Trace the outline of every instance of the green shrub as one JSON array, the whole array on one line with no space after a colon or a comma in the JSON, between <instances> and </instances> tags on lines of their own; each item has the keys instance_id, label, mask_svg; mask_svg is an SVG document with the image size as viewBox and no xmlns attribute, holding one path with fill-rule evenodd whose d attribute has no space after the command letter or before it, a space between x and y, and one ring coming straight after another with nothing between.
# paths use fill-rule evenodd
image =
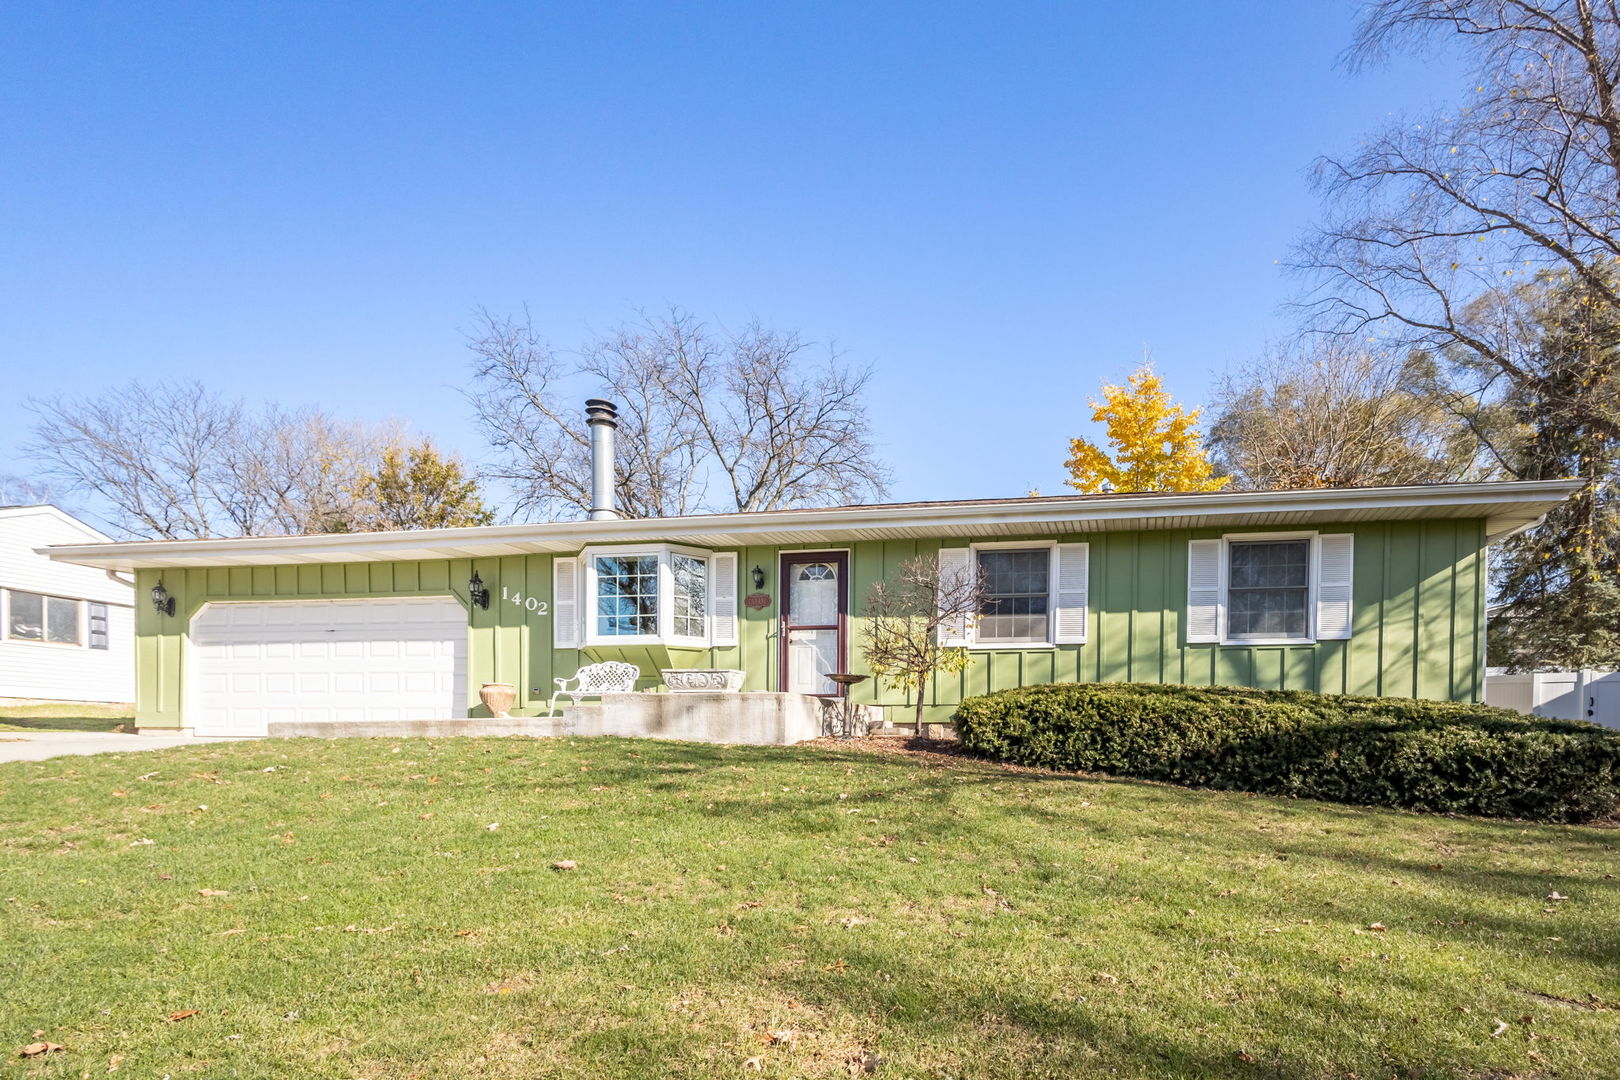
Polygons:
<instances>
[{"instance_id":1,"label":"green shrub","mask_svg":"<svg viewBox=\"0 0 1620 1080\"><path fill-rule=\"evenodd\" d=\"M1612 813L1620 799L1620 733L1582 722L1548 720L1481 705L1218 687L1101 683L1042 685L962 701L954 720L964 748L983 756L1024 765L1130 776L1188 785L1361 804L1557 822L1584 822Z\"/></svg>"}]
</instances>

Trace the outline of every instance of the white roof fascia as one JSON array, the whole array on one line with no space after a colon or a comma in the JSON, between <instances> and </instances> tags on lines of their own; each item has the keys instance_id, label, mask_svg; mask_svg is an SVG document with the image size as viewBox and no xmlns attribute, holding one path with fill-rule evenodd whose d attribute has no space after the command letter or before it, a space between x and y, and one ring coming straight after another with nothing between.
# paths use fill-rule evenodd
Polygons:
<instances>
[{"instance_id":1,"label":"white roof fascia","mask_svg":"<svg viewBox=\"0 0 1620 1080\"><path fill-rule=\"evenodd\" d=\"M1297 524L1314 521L1477 516L1487 519L1489 539L1527 526L1582 486L1581 481L1517 481L1497 483L1346 489L1058 497L953 503L925 503L595 521L588 520L374 533L183 540L154 540L55 546L39 550L53 559L123 571L148 567L263 565L489 557L514 554L576 551L588 544L662 542L735 547L748 543L787 545L850 539L871 532L914 537L969 536L979 533L1079 533L1135 528Z\"/></svg>"}]
</instances>

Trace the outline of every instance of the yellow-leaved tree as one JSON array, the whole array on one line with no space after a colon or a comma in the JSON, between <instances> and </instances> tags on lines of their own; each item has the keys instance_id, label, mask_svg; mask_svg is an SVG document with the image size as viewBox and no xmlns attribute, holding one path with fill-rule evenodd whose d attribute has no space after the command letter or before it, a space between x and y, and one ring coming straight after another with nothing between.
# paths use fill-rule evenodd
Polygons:
<instances>
[{"instance_id":1,"label":"yellow-leaved tree","mask_svg":"<svg viewBox=\"0 0 1620 1080\"><path fill-rule=\"evenodd\" d=\"M1171 401L1161 378L1146 363L1127 378L1127 386L1104 385L1102 402L1091 401L1093 421L1105 424L1111 452L1084 439L1071 439L1068 461L1069 486L1088 493L1104 491L1213 491L1224 487L1232 478L1215 475L1196 424L1201 410L1188 411Z\"/></svg>"}]
</instances>

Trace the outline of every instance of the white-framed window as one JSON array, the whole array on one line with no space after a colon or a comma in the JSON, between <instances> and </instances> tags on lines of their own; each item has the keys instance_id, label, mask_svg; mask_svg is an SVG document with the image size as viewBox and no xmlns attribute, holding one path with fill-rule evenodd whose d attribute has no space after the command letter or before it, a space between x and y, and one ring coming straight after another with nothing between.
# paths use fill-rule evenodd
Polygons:
<instances>
[{"instance_id":1,"label":"white-framed window","mask_svg":"<svg viewBox=\"0 0 1620 1080\"><path fill-rule=\"evenodd\" d=\"M592 608L590 637L600 640L654 637L658 635L660 558L657 553L604 553L591 556L589 576L594 585L591 592Z\"/></svg>"},{"instance_id":2,"label":"white-framed window","mask_svg":"<svg viewBox=\"0 0 1620 1080\"><path fill-rule=\"evenodd\" d=\"M707 639L708 573L709 559L676 550L670 554L672 586L672 633L675 638Z\"/></svg>"},{"instance_id":3,"label":"white-framed window","mask_svg":"<svg viewBox=\"0 0 1620 1080\"><path fill-rule=\"evenodd\" d=\"M83 602L79 600L13 589L7 589L5 598L4 639L10 641L76 646L85 644L83 629Z\"/></svg>"},{"instance_id":4,"label":"white-framed window","mask_svg":"<svg viewBox=\"0 0 1620 1080\"><path fill-rule=\"evenodd\" d=\"M1316 641L1348 638L1352 634L1353 578L1353 533L1281 532L1238 534L1189 541L1186 641L1241 645L1274 644L1308 644Z\"/></svg>"},{"instance_id":5,"label":"white-framed window","mask_svg":"<svg viewBox=\"0 0 1620 1080\"><path fill-rule=\"evenodd\" d=\"M576 558L558 558L554 565L554 591L557 647L666 644L697 646L736 644L737 555L731 552L718 553L669 545L655 544L587 548Z\"/></svg>"},{"instance_id":6,"label":"white-framed window","mask_svg":"<svg viewBox=\"0 0 1620 1080\"><path fill-rule=\"evenodd\" d=\"M975 543L962 548L942 548L938 554L941 575L964 575L980 584L983 595L976 618L951 622L940 633L945 644L987 649L1051 648L1058 645L1083 643L1087 640L1089 576L1089 544L1045 541Z\"/></svg>"},{"instance_id":7,"label":"white-framed window","mask_svg":"<svg viewBox=\"0 0 1620 1080\"><path fill-rule=\"evenodd\" d=\"M975 572L983 592L977 623L976 643L983 645L1025 644L1051 644L1049 620L1053 545L1023 548L974 548Z\"/></svg>"}]
</instances>

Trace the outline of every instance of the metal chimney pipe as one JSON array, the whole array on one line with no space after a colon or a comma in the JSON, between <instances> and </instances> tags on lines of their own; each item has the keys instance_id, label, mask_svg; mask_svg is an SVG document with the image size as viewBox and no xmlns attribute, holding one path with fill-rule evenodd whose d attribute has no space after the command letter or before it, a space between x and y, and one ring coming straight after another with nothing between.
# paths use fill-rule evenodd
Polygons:
<instances>
[{"instance_id":1,"label":"metal chimney pipe","mask_svg":"<svg viewBox=\"0 0 1620 1080\"><path fill-rule=\"evenodd\" d=\"M588 515L590 520L611 520L620 517L615 507L615 434L618 416L615 404L605 399L593 398L586 401L587 422L591 433L592 487L592 505Z\"/></svg>"}]
</instances>

